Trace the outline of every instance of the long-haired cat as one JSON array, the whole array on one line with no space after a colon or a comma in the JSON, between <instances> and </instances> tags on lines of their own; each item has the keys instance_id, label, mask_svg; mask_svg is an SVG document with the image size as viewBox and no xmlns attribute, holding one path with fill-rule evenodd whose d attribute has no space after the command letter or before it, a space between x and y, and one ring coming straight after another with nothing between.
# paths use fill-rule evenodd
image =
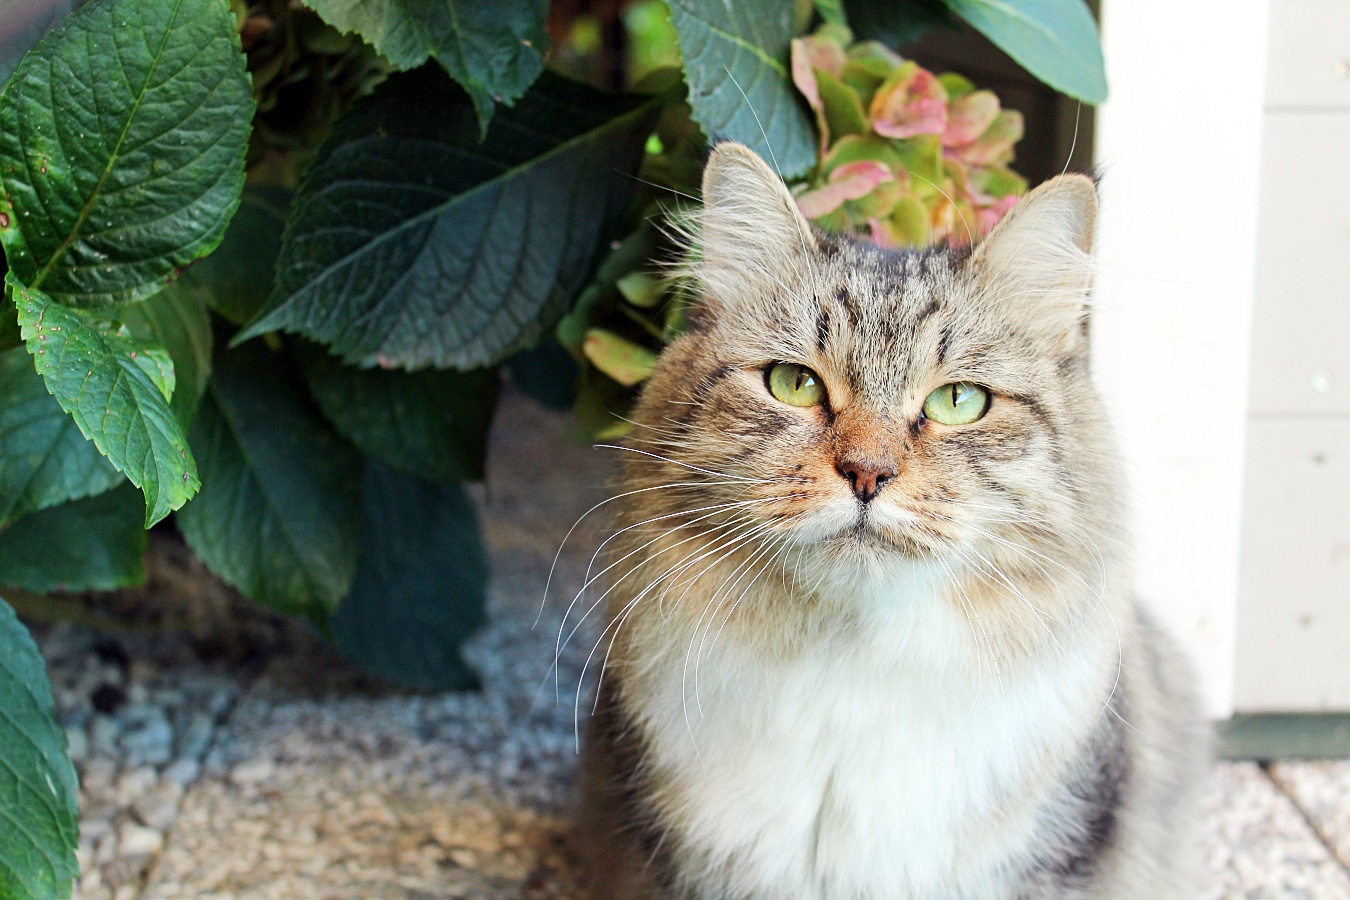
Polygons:
<instances>
[{"instance_id":1,"label":"long-haired cat","mask_svg":"<svg viewBox=\"0 0 1350 900\"><path fill-rule=\"evenodd\" d=\"M1084 318L1097 196L1089 178L1062 176L1032 192L975 248L892 251L812 229L775 173L745 147L723 143L711 153L689 269L700 297L693 327L667 347L634 412L605 636L608 658L584 756L582 838L595 897L700 900L966 900L1182 897L1194 890L1190 848L1207 743L1185 665L1129 593L1119 466L1090 376Z\"/></svg>"}]
</instances>

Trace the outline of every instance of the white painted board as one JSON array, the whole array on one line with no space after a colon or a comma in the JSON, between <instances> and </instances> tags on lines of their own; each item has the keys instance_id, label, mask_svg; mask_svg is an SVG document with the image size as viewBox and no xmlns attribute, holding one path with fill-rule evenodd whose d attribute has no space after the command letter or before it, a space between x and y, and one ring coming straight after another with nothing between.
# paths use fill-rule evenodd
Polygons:
<instances>
[{"instance_id":1,"label":"white painted board","mask_svg":"<svg viewBox=\"0 0 1350 900\"><path fill-rule=\"evenodd\" d=\"M1350 4L1343 0L1273 0L1271 8L1269 72L1267 102L1272 107L1350 107Z\"/></svg>"},{"instance_id":2,"label":"white painted board","mask_svg":"<svg viewBox=\"0 0 1350 900\"><path fill-rule=\"evenodd\" d=\"M1235 706L1241 712L1350 710L1350 417L1308 419L1296 416L1264 416L1253 419L1249 430L1236 665Z\"/></svg>"},{"instance_id":3,"label":"white painted board","mask_svg":"<svg viewBox=\"0 0 1350 900\"><path fill-rule=\"evenodd\" d=\"M1339 112L1270 112L1266 114L1260 192L1261 196L1252 356L1251 409L1253 413L1350 414L1350 164L1350 111ZM1344 39L1350 44L1349 21Z\"/></svg>"}]
</instances>

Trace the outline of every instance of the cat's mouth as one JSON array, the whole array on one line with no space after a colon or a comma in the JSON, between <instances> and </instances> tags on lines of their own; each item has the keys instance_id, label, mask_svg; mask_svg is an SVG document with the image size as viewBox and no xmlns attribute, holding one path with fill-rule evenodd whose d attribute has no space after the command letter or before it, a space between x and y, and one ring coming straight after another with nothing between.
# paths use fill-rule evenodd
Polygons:
<instances>
[{"instance_id":1,"label":"cat's mouth","mask_svg":"<svg viewBox=\"0 0 1350 900\"><path fill-rule=\"evenodd\" d=\"M934 550L913 537L906 528L872 512L870 506L862 506L854 523L837 534L832 543L839 544L839 549L854 552L884 553L896 553L908 558L931 556Z\"/></svg>"}]
</instances>

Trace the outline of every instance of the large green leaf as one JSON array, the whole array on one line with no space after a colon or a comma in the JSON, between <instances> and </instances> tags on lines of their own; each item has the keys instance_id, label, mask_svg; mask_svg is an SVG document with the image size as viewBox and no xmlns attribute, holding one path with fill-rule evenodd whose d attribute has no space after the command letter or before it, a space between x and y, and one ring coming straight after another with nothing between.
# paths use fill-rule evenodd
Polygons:
<instances>
[{"instance_id":1,"label":"large green leaf","mask_svg":"<svg viewBox=\"0 0 1350 900\"><path fill-rule=\"evenodd\" d=\"M238 202L253 103L235 20L225 0L93 0L59 23L24 59L0 99L0 236L12 269L24 283L67 305L92 306L142 298L158 292L177 269L208 252L218 243Z\"/></svg>"},{"instance_id":2,"label":"large green leaf","mask_svg":"<svg viewBox=\"0 0 1350 900\"><path fill-rule=\"evenodd\" d=\"M495 0L489 3L478 0L302 0L328 22L343 31L356 32L400 69L414 69L432 56L471 96L483 133L492 119L496 101L511 106L530 86L541 72L549 38L545 27L550 0Z\"/></svg>"},{"instance_id":3,"label":"large green leaf","mask_svg":"<svg viewBox=\"0 0 1350 900\"><path fill-rule=\"evenodd\" d=\"M209 378L212 353L212 332L207 303L210 292L191 271L149 300L128 307L121 311L121 318L133 338L166 348L172 361L175 383L170 406L185 431L189 426Z\"/></svg>"},{"instance_id":4,"label":"large green leaf","mask_svg":"<svg viewBox=\"0 0 1350 900\"><path fill-rule=\"evenodd\" d=\"M194 462L181 428L169 407L175 381L171 359L163 348L137 340L119 331L103 330L100 320L89 318L15 282L12 271L6 277L6 285L17 305L23 337L48 388L84 433L110 461L146 494L146 528L184 504L200 487Z\"/></svg>"},{"instance_id":5,"label":"large green leaf","mask_svg":"<svg viewBox=\"0 0 1350 900\"><path fill-rule=\"evenodd\" d=\"M240 205L220 245L208 256L193 266L185 276L209 287L209 303L216 312L237 325L247 322L262 308L273 289L275 262L280 249L290 192L282 188L245 188Z\"/></svg>"},{"instance_id":6,"label":"large green leaf","mask_svg":"<svg viewBox=\"0 0 1350 900\"><path fill-rule=\"evenodd\" d=\"M460 646L473 631L483 624L488 567L474 507L459 485L438 484L402 474L375 461L368 461L363 481L363 509L361 555L351 593L341 603L331 623L336 644L360 665L385 678L407 686L438 690L474 688L478 680L460 655Z\"/></svg>"},{"instance_id":7,"label":"large green leaf","mask_svg":"<svg viewBox=\"0 0 1350 900\"><path fill-rule=\"evenodd\" d=\"M794 4L775 0L748 0L733 3L722 0L670 0L669 7L685 64L685 75L693 117L712 139L733 139L750 147L788 178L804 175L816 162L816 141L803 100L799 98L791 84L788 71L790 41L794 33Z\"/></svg>"},{"instance_id":8,"label":"large green leaf","mask_svg":"<svg viewBox=\"0 0 1350 900\"><path fill-rule=\"evenodd\" d=\"M0 896L6 900L43 900L70 896L72 881L78 874L75 852L77 836L77 778L68 755L66 734L54 718L52 695L43 660L27 631L7 603L0 599Z\"/></svg>"},{"instance_id":9,"label":"large green leaf","mask_svg":"<svg viewBox=\"0 0 1350 900\"><path fill-rule=\"evenodd\" d=\"M257 345L217 354L213 376L189 435L201 466L204 481L200 495L179 513L177 522L192 548L213 571L250 598L283 611L302 613L324 622L348 590L355 572L358 544L360 457L330 429L306 393L299 373L291 370L285 357Z\"/></svg>"},{"instance_id":10,"label":"large green leaf","mask_svg":"<svg viewBox=\"0 0 1350 900\"><path fill-rule=\"evenodd\" d=\"M103 493L125 479L81 433L76 424L49 392L26 350L20 347L0 353L0 527L22 515L70 500Z\"/></svg>"},{"instance_id":11,"label":"large green leaf","mask_svg":"<svg viewBox=\"0 0 1350 900\"><path fill-rule=\"evenodd\" d=\"M514 108L498 112L484 144L478 144L472 111L461 92L433 66L393 77L336 127L296 196L277 270L277 291L269 307L239 339L282 328L328 344L349 362L383 366L476 368L493 364L520 346L533 342L570 301L633 195L645 140L661 105L659 99L607 93L546 73Z\"/></svg>"},{"instance_id":12,"label":"large green leaf","mask_svg":"<svg viewBox=\"0 0 1350 900\"><path fill-rule=\"evenodd\" d=\"M1083 0L942 0L948 7L1010 56L1031 74L1058 91L1092 104L1103 103L1108 93L1101 47L1095 22Z\"/></svg>"},{"instance_id":13,"label":"large green leaf","mask_svg":"<svg viewBox=\"0 0 1350 900\"><path fill-rule=\"evenodd\" d=\"M305 371L313 394L330 421L362 451L410 474L441 481L477 480L482 478L488 432L497 396L499 377L495 370L409 372L359 368L343 364L320 350L306 356Z\"/></svg>"},{"instance_id":14,"label":"large green leaf","mask_svg":"<svg viewBox=\"0 0 1350 900\"><path fill-rule=\"evenodd\" d=\"M147 536L142 524L143 508L134 486L126 484L109 492L45 509L21 518L0 531L0 583L35 592L109 590L139 583L144 579L143 559Z\"/></svg>"}]
</instances>

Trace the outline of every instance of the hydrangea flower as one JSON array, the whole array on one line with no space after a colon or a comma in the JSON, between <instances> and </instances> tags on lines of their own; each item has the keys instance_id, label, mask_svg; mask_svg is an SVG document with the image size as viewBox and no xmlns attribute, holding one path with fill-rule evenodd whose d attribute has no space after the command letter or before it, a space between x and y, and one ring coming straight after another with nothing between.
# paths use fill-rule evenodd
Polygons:
<instances>
[{"instance_id":1,"label":"hydrangea flower","mask_svg":"<svg viewBox=\"0 0 1350 900\"><path fill-rule=\"evenodd\" d=\"M1026 190L1026 182L1009 167L1024 129L1020 112L1002 109L996 95L955 74L936 75L875 42L854 42L847 27L826 24L812 34L792 41L792 79L814 112L821 141L821 163L811 180L795 189L802 213L825 229L866 235L880 245L919 247L942 241L955 245L970 243L989 231Z\"/></svg>"}]
</instances>

